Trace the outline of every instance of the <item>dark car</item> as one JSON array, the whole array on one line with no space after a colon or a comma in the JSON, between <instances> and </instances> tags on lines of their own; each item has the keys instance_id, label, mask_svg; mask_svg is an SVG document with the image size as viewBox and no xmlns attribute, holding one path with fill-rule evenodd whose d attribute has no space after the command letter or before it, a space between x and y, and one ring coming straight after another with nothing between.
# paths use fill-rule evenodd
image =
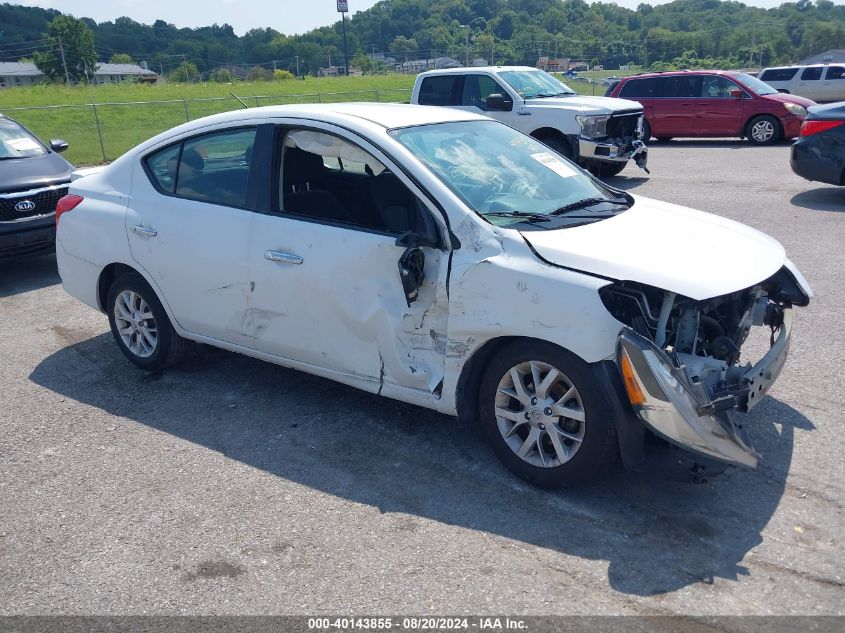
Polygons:
<instances>
[{"instance_id":1,"label":"dark car","mask_svg":"<svg viewBox=\"0 0 845 633\"><path fill-rule=\"evenodd\" d=\"M816 104L812 100L794 95L782 94L758 79L745 73L721 71L679 71L673 72L643 74L623 78L608 88L606 95L639 101L644 106L643 139L647 141L653 136L660 140L668 140L674 137L745 137L751 144L764 145L797 137L808 107Z\"/></svg>"},{"instance_id":2,"label":"dark car","mask_svg":"<svg viewBox=\"0 0 845 633\"><path fill-rule=\"evenodd\" d=\"M54 215L57 201L66 194L73 166L58 154L69 147L65 141L52 139L48 148L39 139L18 123L0 114L0 260L14 257L51 252L55 247L55 236Z\"/></svg>"},{"instance_id":3,"label":"dark car","mask_svg":"<svg viewBox=\"0 0 845 633\"><path fill-rule=\"evenodd\" d=\"M800 137L792 147L790 162L793 172L806 179L840 186L845 185L845 101L831 104L811 107L800 131Z\"/></svg>"}]
</instances>

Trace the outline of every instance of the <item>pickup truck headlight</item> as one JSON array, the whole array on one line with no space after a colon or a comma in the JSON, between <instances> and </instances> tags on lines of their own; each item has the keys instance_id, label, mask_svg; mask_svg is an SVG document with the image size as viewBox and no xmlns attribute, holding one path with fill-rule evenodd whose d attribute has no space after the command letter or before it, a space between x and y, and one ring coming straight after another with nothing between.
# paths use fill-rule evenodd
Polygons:
<instances>
[{"instance_id":1,"label":"pickup truck headlight","mask_svg":"<svg viewBox=\"0 0 845 633\"><path fill-rule=\"evenodd\" d=\"M788 112L794 115L801 116L807 116L807 109L802 106L798 104L792 103L784 103L783 105Z\"/></svg>"},{"instance_id":2,"label":"pickup truck headlight","mask_svg":"<svg viewBox=\"0 0 845 633\"><path fill-rule=\"evenodd\" d=\"M602 138L607 136L607 123L610 117L607 115L577 115L576 118L581 126L581 135L588 138Z\"/></svg>"}]
</instances>

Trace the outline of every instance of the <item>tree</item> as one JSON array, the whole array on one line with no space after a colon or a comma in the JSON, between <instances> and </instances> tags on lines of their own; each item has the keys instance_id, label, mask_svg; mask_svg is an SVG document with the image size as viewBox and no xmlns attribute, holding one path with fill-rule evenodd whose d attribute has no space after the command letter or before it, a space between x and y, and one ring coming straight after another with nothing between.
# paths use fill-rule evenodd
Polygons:
<instances>
[{"instance_id":1,"label":"tree","mask_svg":"<svg viewBox=\"0 0 845 633\"><path fill-rule=\"evenodd\" d=\"M268 81L273 79L273 73L269 70L263 67L259 66L255 66L250 69L245 77L246 81Z\"/></svg>"},{"instance_id":2,"label":"tree","mask_svg":"<svg viewBox=\"0 0 845 633\"><path fill-rule=\"evenodd\" d=\"M228 68L219 68L211 73L209 77L210 81L218 83L232 83L232 75Z\"/></svg>"},{"instance_id":3,"label":"tree","mask_svg":"<svg viewBox=\"0 0 845 633\"><path fill-rule=\"evenodd\" d=\"M286 70L281 69L277 69L273 71L273 79L277 81L284 81L296 78L291 72Z\"/></svg>"},{"instance_id":4,"label":"tree","mask_svg":"<svg viewBox=\"0 0 845 633\"><path fill-rule=\"evenodd\" d=\"M61 15L54 18L49 24L48 31L51 38L50 50L46 52L38 52L33 56L34 62L40 71L51 81L65 82L68 78L72 83L87 81L95 73L98 66L93 33L82 21L71 16Z\"/></svg>"},{"instance_id":5,"label":"tree","mask_svg":"<svg viewBox=\"0 0 845 633\"><path fill-rule=\"evenodd\" d=\"M193 81L200 75L196 64L189 62L182 62L174 70L169 73L168 78L169 81L177 83L187 83Z\"/></svg>"},{"instance_id":6,"label":"tree","mask_svg":"<svg viewBox=\"0 0 845 633\"><path fill-rule=\"evenodd\" d=\"M133 64L134 62L133 58L129 55L124 53L114 53L109 59L109 63L114 64Z\"/></svg>"}]
</instances>

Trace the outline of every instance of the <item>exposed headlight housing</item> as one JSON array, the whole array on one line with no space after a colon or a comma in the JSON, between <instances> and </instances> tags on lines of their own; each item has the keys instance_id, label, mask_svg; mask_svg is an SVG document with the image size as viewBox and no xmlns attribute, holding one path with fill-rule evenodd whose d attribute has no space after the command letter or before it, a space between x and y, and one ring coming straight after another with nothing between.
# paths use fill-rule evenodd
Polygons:
<instances>
[{"instance_id":1,"label":"exposed headlight housing","mask_svg":"<svg viewBox=\"0 0 845 633\"><path fill-rule=\"evenodd\" d=\"M790 113L794 115L801 116L807 116L807 109L799 104L791 103L784 103L784 108Z\"/></svg>"},{"instance_id":2,"label":"exposed headlight housing","mask_svg":"<svg viewBox=\"0 0 845 633\"><path fill-rule=\"evenodd\" d=\"M607 136L607 123L610 117L609 115L577 115L576 118L581 126L581 135L587 138L602 138Z\"/></svg>"}]
</instances>

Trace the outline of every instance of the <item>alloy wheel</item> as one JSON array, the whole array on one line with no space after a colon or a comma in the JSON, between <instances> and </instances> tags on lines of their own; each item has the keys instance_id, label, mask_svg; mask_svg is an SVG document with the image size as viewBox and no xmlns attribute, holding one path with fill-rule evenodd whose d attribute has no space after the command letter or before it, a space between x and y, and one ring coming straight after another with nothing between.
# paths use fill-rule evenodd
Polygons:
<instances>
[{"instance_id":1,"label":"alloy wheel","mask_svg":"<svg viewBox=\"0 0 845 633\"><path fill-rule=\"evenodd\" d=\"M754 124L751 129L751 137L757 142L764 143L770 140L775 135L775 129L773 123L768 120L761 120Z\"/></svg>"},{"instance_id":2,"label":"alloy wheel","mask_svg":"<svg viewBox=\"0 0 845 633\"><path fill-rule=\"evenodd\" d=\"M122 290L115 300L114 307L115 325L123 343L130 352L141 358L147 358L155 352L158 344L158 333L155 319L149 306L141 295L131 290Z\"/></svg>"},{"instance_id":3,"label":"alloy wheel","mask_svg":"<svg viewBox=\"0 0 845 633\"><path fill-rule=\"evenodd\" d=\"M581 397L575 386L562 371L547 363L532 360L515 365L502 377L498 385L495 400L495 413L498 429L509 448L525 462L536 467L553 468L569 462L580 448L584 439L586 415Z\"/></svg>"}]
</instances>

